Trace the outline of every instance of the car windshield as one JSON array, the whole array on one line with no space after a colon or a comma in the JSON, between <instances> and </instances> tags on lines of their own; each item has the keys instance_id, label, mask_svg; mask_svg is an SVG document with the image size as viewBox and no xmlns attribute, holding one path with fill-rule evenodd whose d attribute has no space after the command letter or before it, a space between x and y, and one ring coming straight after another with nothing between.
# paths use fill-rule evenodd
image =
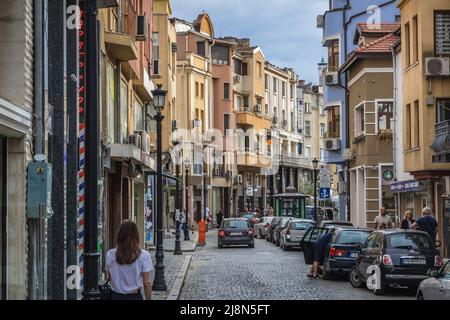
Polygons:
<instances>
[{"instance_id":1,"label":"car windshield","mask_svg":"<svg viewBox=\"0 0 450 320\"><path fill-rule=\"evenodd\" d=\"M309 230L310 228L316 226L313 223L309 222L295 222L295 221L291 223L291 229L294 230Z\"/></svg>"},{"instance_id":2,"label":"car windshield","mask_svg":"<svg viewBox=\"0 0 450 320\"><path fill-rule=\"evenodd\" d=\"M396 233L387 236L387 247L393 249L405 249L409 250L414 249L428 249L432 248L432 243L428 236L422 234L408 233Z\"/></svg>"},{"instance_id":3,"label":"car windshield","mask_svg":"<svg viewBox=\"0 0 450 320\"><path fill-rule=\"evenodd\" d=\"M351 223L341 222L331 222L329 223L324 223L323 225L324 227L337 226L352 226L352 224Z\"/></svg>"},{"instance_id":4,"label":"car windshield","mask_svg":"<svg viewBox=\"0 0 450 320\"><path fill-rule=\"evenodd\" d=\"M248 228L248 224L247 221L241 220L225 220L224 223L223 227L226 228L238 228L243 229Z\"/></svg>"},{"instance_id":5,"label":"car windshield","mask_svg":"<svg viewBox=\"0 0 450 320\"><path fill-rule=\"evenodd\" d=\"M254 218L254 214L252 213L245 213L247 214L242 214L241 216L247 219L251 219Z\"/></svg>"},{"instance_id":6,"label":"car windshield","mask_svg":"<svg viewBox=\"0 0 450 320\"><path fill-rule=\"evenodd\" d=\"M338 245L339 244L363 244L367 239L371 232L370 231L356 230L346 230L341 232L337 240Z\"/></svg>"}]
</instances>

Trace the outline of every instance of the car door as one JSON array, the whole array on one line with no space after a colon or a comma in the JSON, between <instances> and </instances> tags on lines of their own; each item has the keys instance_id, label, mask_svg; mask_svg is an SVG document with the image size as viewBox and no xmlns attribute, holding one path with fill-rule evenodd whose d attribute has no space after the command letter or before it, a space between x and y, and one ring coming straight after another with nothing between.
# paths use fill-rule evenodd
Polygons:
<instances>
[{"instance_id":1,"label":"car door","mask_svg":"<svg viewBox=\"0 0 450 320\"><path fill-rule=\"evenodd\" d=\"M369 275L367 271L369 267L372 263L373 257L373 250L376 249L376 242L378 235L377 233L372 233L368 238L361 250L361 252L358 256L356 264L359 272L366 280Z\"/></svg>"},{"instance_id":2,"label":"car door","mask_svg":"<svg viewBox=\"0 0 450 320\"><path fill-rule=\"evenodd\" d=\"M313 262L313 248L314 242L318 240L321 236L331 231L331 229L316 227L309 229L305 234L300 242L300 246L304 254L305 264L312 264Z\"/></svg>"}]
</instances>

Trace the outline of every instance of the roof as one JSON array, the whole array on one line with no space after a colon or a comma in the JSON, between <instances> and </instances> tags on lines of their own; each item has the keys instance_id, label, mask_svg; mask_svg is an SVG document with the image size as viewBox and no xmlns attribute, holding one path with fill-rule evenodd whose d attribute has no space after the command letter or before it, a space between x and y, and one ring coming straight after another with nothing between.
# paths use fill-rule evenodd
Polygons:
<instances>
[{"instance_id":1,"label":"roof","mask_svg":"<svg viewBox=\"0 0 450 320\"><path fill-rule=\"evenodd\" d=\"M402 27L399 23L382 23L376 24L360 23L358 24L357 25L356 30L354 38L354 44L358 44L358 43L360 36L380 36L380 37L387 34L394 33L399 29Z\"/></svg>"}]
</instances>

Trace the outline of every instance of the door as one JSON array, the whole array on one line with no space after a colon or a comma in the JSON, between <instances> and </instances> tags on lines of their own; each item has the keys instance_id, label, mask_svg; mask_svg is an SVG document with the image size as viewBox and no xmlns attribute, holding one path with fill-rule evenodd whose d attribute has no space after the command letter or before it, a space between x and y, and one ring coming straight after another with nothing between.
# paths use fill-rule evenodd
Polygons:
<instances>
[{"instance_id":1,"label":"door","mask_svg":"<svg viewBox=\"0 0 450 320\"><path fill-rule=\"evenodd\" d=\"M0 295L0 300L6 300L7 294L7 288L6 284L7 280L7 272L6 268L7 264L7 230L6 226L7 222L7 205L6 198L7 192L6 185L7 187L6 169L7 167L6 162L7 152L7 142L6 138L0 136L0 213L1 217L0 222L0 246L1 250L0 255L0 282L1 286Z\"/></svg>"},{"instance_id":2,"label":"door","mask_svg":"<svg viewBox=\"0 0 450 320\"><path fill-rule=\"evenodd\" d=\"M325 228L315 227L310 229L305 233L305 234L300 242L300 246L304 254L305 265L306 264L312 264L313 262L313 246L315 241L316 241L322 236L331 231L331 229Z\"/></svg>"}]
</instances>

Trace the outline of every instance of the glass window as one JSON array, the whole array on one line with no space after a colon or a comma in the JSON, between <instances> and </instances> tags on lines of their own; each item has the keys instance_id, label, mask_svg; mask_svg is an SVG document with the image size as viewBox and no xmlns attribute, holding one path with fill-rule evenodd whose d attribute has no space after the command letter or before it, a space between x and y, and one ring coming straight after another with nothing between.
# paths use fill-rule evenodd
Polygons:
<instances>
[{"instance_id":1,"label":"glass window","mask_svg":"<svg viewBox=\"0 0 450 320\"><path fill-rule=\"evenodd\" d=\"M278 82L276 78L274 76L273 81L273 92L276 93L277 93L277 84Z\"/></svg>"},{"instance_id":2,"label":"glass window","mask_svg":"<svg viewBox=\"0 0 450 320\"><path fill-rule=\"evenodd\" d=\"M204 85L205 84L201 83L200 88L200 95L201 99L204 99L205 95Z\"/></svg>"},{"instance_id":3,"label":"glass window","mask_svg":"<svg viewBox=\"0 0 450 320\"><path fill-rule=\"evenodd\" d=\"M265 89L268 90L269 88L269 76L267 75L265 75Z\"/></svg>"},{"instance_id":4,"label":"glass window","mask_svg":"<svg viewBox=\"0 0 450 320\"><path fill-rule=\"evenodd\" d=\"M241 96L236 96L236 108L237 110L241 110L242 106L242 100Z\"/></svg>"},{"instance_id":5,"label":"glass window","mask_svg":"<svg viewBox=\"0 0 450 320\"><path fill-rule=\"evenodd\" d=\"M409 250L416 249L429 249L433 248L431 240L428 236L422 234L408 233L398 233L392 234L387 236L387 244L388 248L395 249L405 249Z\"/></svg>"},{"instance_id":6,"label":"glass window","mask_svg":"<svg viewBox=\"0 0 450 320\"><path fill-rule=\"evenodd\" d=\"M246 63L242 63L242 75L244 75L244 76L248 75L248 64Z\"/></svg>"},{"instance_id":7,"label":"glass window","mask_svg":"<svg viewBox=\"0 0 450 320\"><path fill-rule=\"evenodd\" d=\"M450 99L441 99L437 100L437 123L438 123L450 120Z\"/></svg>"},{"instance_id":8,"label":"glass window","mask_svg":"<svg viewBox=\"0 0 450 320\"><path fill-rule=\"evenodd\" d=\"M325 125L324 123L320 123L320 138L324 138L325 134Z\"/></svg>"},{"instance_id":9,"label":"glass window","mask_svg":"<svg viewBox=\"0 0 450 320\"><path fill-rule=\"evenodd\" d=\"M197 54L203 57L206 57L206 51L205 42L201 41L203 42L197 42Z\"/></svg>"},{"instance_id":10,"label":"glass window","mask_svg":"<svg viewBox=\"0 0 450 320\"><path fill-rule=\"evenodd\" d=\"M311 222L297 222L293 221L295 222L291 222L291 229L294 230L308 230L313 227L315 227L315 224Z\"/></svg>"},{"instance_id":11,"label":"glass window","mask_svg":"<svg viewBox=\"0 0 450 320\"><path fill-rule=\"evenodd\" d=\"M257 62L257 76L260 78L262 78L262 64L261 62Z\"/></svg>"},{"instance_id":12,"label":"glass window","mask_svg":"<svg viewBox=\"0 0 450 320\"><path fill-rule=\"evenodd\" d=\"M331 71L337 71L339 68L339 41L340 40L336 39L330 42L328 49L328 69Z\"/></svg>"},{"instance_id":13,"label":"glass window","mask_svg":"<svg viewBox=\"0 0 450 320\"><path fill-rule=\"evenodd\" d=\"M116 143L115 132L116 128L115 121L115 116L116 114L115 109L116 93L115 70L111 63L107 63L107 86L106 84L107 96L106 102L107 104L107 133L111 143Z\"/></svg>"},{"instance_id":14,"label":"glass window","mask_svg":"<svg viewBox=\"0 0 450 320\"><path fill-rule=\"evenodd\" d=\"M229 47L220 45L214 45L212 48L212 62L216 64L228 65L229 63Z\"/></svg>"},{"instance_id":15,"label":"glass window","mask_svg":"<svg viewBox=\"0 0 450 320\"><path fill-rule=\"evenodd\" d=\"M223 228L235 228L237 229L242 228L242 229L250 227L249 226L248 221L244 220L225 220L223 224Z\"/></svg>"},{"instance_id":16,"label":"glass window","mask_svg":"<svg viewBox=\"0 0 450 320\"><path fill-rule=\"evenodd\" d=\"M233 58L234 66L234 73L237 74L242 75L242 62L240 60L234 59Z\"/></svg>"},{"instance_id":17,"label":"glass window","mask_svg":"<svg viewBox=\"0 0 450 320\"><path fill-rule=\"evenodd\" d=\"M224 114L224 131L226 132L227 129L229 129L230 115L228 114Z\"/></svg>"},{"instance_id":18,"label":"glass window","mask_svg":"<svg viewBox=\"0 0 450 320\"><path fill-rule=\"evenodd\" d=\"M309 121L305 121L305 129L304 131L306 136L311 136L311 122Z\"/></svg>"},{"instance_id":19,"label":"glass window","mask_svg":"<svg viewBox=\"0 0 450 320\"><path fill-rule=\"evenodd\" d=\"M446 278L450 278L450 262L449 260L443 268L443 270L442 275Z\"/></svg>"},{"instance_id":20,"label":"glass window","mask_svg":"<svg viewBox=\"0 0 450 320\"><path fill-rule=\"evenodd\" d=\"M121 126L120 127L120 131L121 143L127 143L128 135L128 87L125 82L126 81L121 80L120 93L120 122Z\"/></svg>"},{"instance_id":21,"label":"glass window","mask_svg":"<svg viewBox=\"0 0 450 320\"><path fill-rule=\"evenodd\" d=\"M378 130L391 130L393 127L392 120L393 122L393 102L391 101L379 101L377 105L378 113Z\"/></svg>"},{"instance_id":22,"label":"glass window","mask_svg":"<svg viewBox=\"0 0 450 320\"><path fill-rule=\"evenodd\" d=\"M224 100L229 100L230 98L230 84L228 83L224 83Z\"/></svg>"},{"instance_id":23,"label":"glass window","mask_svg":"<svg viewBox=\"0 0 450 320\"><path fill-rule=\"evenodd\" d=\"M367 231L352 231L348 230L350 231L343 231L340 233L336 243L341 244L350 244L348 245L357 244L363 244L367 239L371 232Z\"/></svg>"},{"instance_id":24,"label":"glass window","mask_svg":"<svg viewBox=\"0 0 450 320\"><path fill-rule=\"evenodd\" d=\"M355 109L355 136L363 135L365 132L365 106L366 105L362 104L356 108Z\"/></svg>"},{"instance_id":25,"label":"glass window","mask_svg":"<svg viewBox=\"0 0 450 320\"><path fill-rule=\"evenodd\" d=\"M135 131L143 131L144 129L144 122L143 113L144 115L143 105L136 97L135 100L134 104L135 124Z\"/></svg>"},{"instance_id":26,"label":"glass window","mask_svg":"<svg viewBox=\"0 0 450 320\"><path fill-rule=\"evenodd\" d=\"M283 80L282 85L282 96L285 97L286 95L286 84Z\"/></svg>"},{"instance_id":27,"label":"glass window","mask_svg":"<svg viewBox=\"0 0 450 320\"><path fill-rule=\"evenodd\" d=\"M153 66L153 74L155 75L159 75L160 73L159 53L159 33L153 33L152 38L152 42L153 50L152 48Z\"/></svg>"}]
</instances>

